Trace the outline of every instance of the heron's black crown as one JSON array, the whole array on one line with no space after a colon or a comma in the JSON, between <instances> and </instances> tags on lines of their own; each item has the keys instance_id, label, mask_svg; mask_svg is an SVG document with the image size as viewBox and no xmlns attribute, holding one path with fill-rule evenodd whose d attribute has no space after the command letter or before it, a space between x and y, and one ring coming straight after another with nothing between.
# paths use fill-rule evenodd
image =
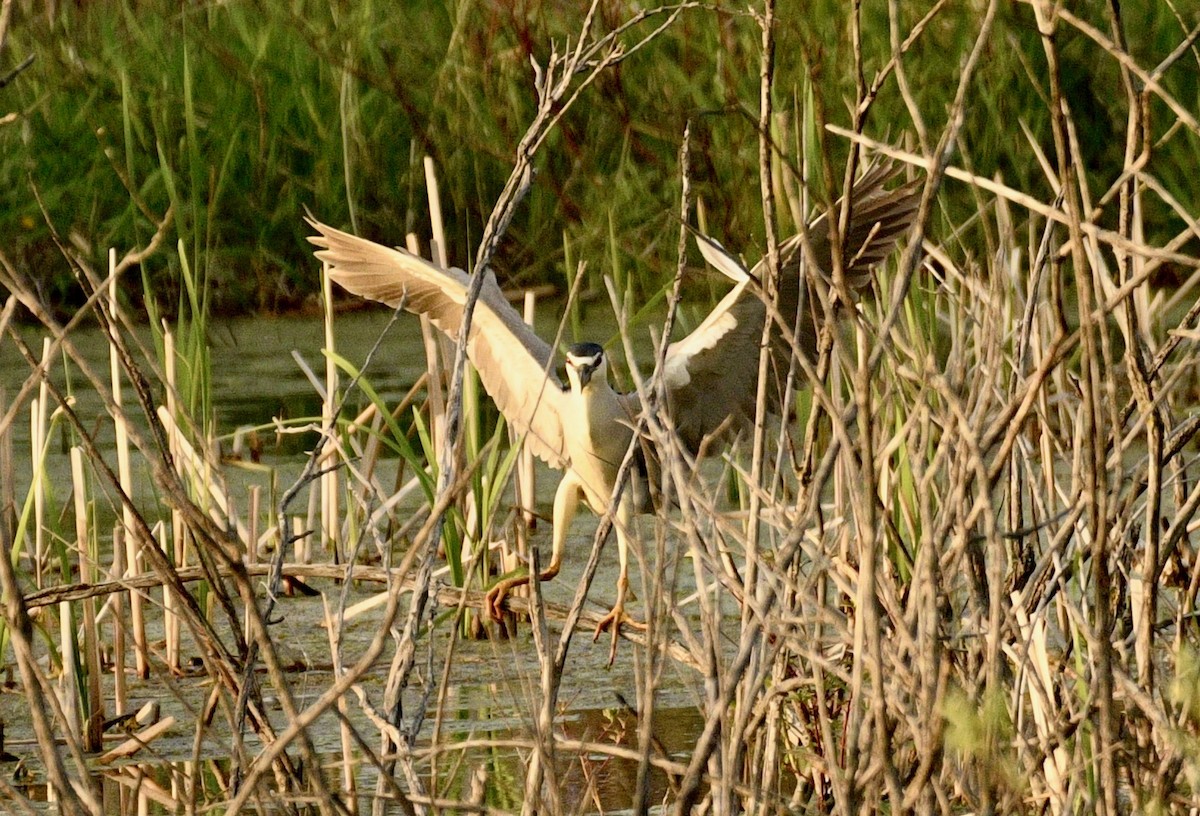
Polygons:
<instances>
[{"instance_id":1,"label":"heron's black crown","mask_svg":"<svg viewBox=\"0 0 1200 816\"><path fill-rule=\"evenodd\" d=\"M582 358L592 358L598 356L603 356L604 352L603 347L596 343L591 342L575 343L568 350L568 354L573 357Z\"/></svg>"}]
</instances>

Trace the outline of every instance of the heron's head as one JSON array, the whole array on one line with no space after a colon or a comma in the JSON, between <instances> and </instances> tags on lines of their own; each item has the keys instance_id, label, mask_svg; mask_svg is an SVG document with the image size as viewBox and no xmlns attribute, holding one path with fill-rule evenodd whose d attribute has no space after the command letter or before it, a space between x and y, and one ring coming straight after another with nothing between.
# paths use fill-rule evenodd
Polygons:
<instances>
[{"instance_id":1,"label":"heron's head","mask_svg":"<svg viewBox=\"0 0 1200 816\"><path fill-rule=\"evenodd\" d=\"M571 346L568 351L566 359L566 368L571 390L581 392L589 383L594 376L598 376L601 381L606 381L606 367L604 351L600 345L593 343L580 343Z\"/></svg>"}]
</instances>

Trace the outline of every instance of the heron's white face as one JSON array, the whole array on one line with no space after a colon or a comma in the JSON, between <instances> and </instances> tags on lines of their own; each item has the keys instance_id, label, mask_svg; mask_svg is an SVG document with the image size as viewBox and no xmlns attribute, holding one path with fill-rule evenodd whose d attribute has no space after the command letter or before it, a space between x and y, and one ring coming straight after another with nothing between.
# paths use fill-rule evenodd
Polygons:
<instances>
[{"instance_id":1,"label":"heron's white face","mask_svg":"<svg viewBox=\"0 0 1200 816\"><path fill-rule=\"evenodd\" d=\"M606 366L604 354L602 347L594 343L581 343L572 346L569 350L566 359L566 370L572 392L581 393L595 375L602 381L606 381Z\"/></svg>"}]
</instances>

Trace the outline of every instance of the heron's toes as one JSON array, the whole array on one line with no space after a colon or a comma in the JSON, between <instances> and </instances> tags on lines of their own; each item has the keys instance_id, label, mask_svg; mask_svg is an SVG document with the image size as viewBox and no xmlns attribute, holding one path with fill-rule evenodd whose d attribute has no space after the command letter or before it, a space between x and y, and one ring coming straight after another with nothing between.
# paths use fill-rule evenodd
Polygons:
<instances>
[{"instance_id":1,"label":"heron's toes","mask_svg":"<svg viewBox=\"0 0 1200 816\"><path fill-rule=\"evenodd\" d=\"M489 617L495 622L499 622L503 621L504 615L504 607L509 589L505 582L501 582L490 589L485 596L485 609Z\"/></svg>"},{"instance_id":2,"label":"heron's toes","mask_svg":"<svg viewBox=\"0 0 1200 816\"><path fill-rule=\"evenodd\" d=\"M618 645L620 630L620 624L618 623L611 627L611 638L609 654L607 664L610 668L614 664Z\"/></svg>"},{"instance_id":3,"label":"heron's toes","mask_svg":"<svg viewBox=\"0 0 1200 816\"><path fill-rule=\"evenodd\" d=\"M622 626L628 626L643 631L647 628L644 623L635 620L626 615L622 604L618 604L597 623L593 639L594 643L598 641L602 632L609 631L611 635L611 643L608 664L612 665L615 659L620 632Z\"/></svg>"}]
</instances>

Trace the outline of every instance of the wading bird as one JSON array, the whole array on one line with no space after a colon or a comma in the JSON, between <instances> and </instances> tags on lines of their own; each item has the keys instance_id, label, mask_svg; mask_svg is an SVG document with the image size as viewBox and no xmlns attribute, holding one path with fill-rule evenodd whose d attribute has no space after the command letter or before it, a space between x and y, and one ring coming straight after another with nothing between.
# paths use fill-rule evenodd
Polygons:
<instances>
[{"instance_id":1,"label":"wading bird","mask_svg":"<svg viewBox=\"0 0 1200 816\"><path fill-rule=\"evenodd\" d=\"M641 403L637 393L620 394L609 385L604 348L592 342L572 345L565 356L566 384L555 374L553 349L530 328L507 300L488 268L473 316L467 352L488 394L534 454L564 473L554 499L551 562L538 578L548 581L559 573L568 530L581 500L598 515L608 510L620 466L632 439ZM667 400L665 418L684 449L693 455L721 448L712 442L728 439L752 424L755 413L760 347L768 311L762 288L766 259L748 272L714 241L696 236L703 256L737 284L693 332L668 347L661 372ZM457 339L470 280L463 270L443 268L403 250L390 248L310 220L319 235L310 238L333 281L352 293L426 316L451 339ZM919 206L918 186L911 182L887 191L885 186L896 174L887 166L878 166L866 172L851 189L851 217L842 239L846 288L858 292L869 283L873 266L885 258L909 227ZM813 357L822 310L808 299L802 242L798 235L780 245L780 276L776 315L786 316L791 330L773 332L771 367L773 373L769 405L778 405L791 360L792 346L783 339L791 334L798 351ZM634 514L655 512L646 474L653 478L657 463L644 444L637 471L614 513L620 568L616 601L595 632L612 628L614 651L628 584L628 535ZM821 268L808 274L829 280L832 267L829 228L823 214L808 225L810 247ZM498 619L508 591L530 579L522 576L501 580L487 595L488 614Z\"/></svg>"}]
</instances>

